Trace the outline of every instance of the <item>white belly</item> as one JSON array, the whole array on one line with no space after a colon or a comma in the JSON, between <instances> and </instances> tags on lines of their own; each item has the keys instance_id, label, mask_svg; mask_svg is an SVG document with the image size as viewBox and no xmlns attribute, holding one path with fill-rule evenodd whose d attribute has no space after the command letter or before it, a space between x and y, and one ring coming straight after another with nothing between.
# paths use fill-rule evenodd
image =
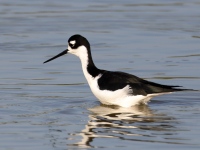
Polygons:
<instances>
[{"instance_id":1,"label":"white belly","mask_svg":"<svg viewBox=\"0 0 200 150\"><path fill-rule=\"evenodd\" d=\"M91 90L93 93L99 100L102 104L111 105L117 105L123 107L130 107L134 105L140 104L141 103L145 103L145 104L154 96L149 95L145 96L141 95L130 95L130 90L128 85L122 89L121 89L114 91L104 90L100 90L98 84L97 85L98 76L95 80L95 77L93 81L89 83Z\"/></svg>"}]
</instances>

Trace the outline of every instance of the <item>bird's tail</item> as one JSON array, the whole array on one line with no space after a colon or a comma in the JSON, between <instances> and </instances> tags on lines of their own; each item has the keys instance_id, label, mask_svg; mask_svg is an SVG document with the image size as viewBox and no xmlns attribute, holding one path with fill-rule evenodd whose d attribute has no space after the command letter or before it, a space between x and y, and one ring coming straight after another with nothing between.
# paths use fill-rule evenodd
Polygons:
<instances>
[{"instance_id":1,"label":"bird's tail","mask_svg":"<svg viewBox=\"0 0 200 150\"><path fill-rule=\"evenodd\" d=\"M147 90L145 90L148 94L155 93L164 93L171 92L186 91L198 91L200 90L189 89L185 89L181 87L183 86L178 86L164 85L152 82L145 80L145 86L146 84L145 89Z\"/></svg>"}]
</instances>

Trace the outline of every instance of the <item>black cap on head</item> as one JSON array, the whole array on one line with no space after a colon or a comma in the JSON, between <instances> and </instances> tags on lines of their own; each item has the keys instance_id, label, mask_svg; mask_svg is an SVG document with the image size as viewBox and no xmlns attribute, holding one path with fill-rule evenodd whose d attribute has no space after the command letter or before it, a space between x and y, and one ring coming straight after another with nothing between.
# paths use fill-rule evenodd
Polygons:
<instances>
[{"instance_id":1,"label":"black cap on head","mask_svg":"<svg viewBox=\"0 0 200 150\"><path fill-rule=\"evenodd\" d=\"M78 34L71 36L68 40L68 44L71 48L72 49L77 49L78 47L84 45L90 52L90 45L86 38ZM67 48L66 50L65 50L57 55L51 58L44 62L45 63L46 63L55 59L66 54L67 54L68 50Z\"/></svg>"}]
</instances>

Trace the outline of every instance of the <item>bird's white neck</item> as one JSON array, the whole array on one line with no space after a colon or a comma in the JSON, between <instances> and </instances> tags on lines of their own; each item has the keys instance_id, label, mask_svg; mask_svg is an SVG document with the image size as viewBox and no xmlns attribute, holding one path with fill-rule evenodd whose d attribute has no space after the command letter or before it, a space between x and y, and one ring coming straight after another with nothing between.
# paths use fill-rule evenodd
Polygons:
<instances>
[{"instance_id":1,"label":"bird's white neck","mask_svg":"<svg viewBox=\"0 0 200 150\"><path fill-rule=\"evenodd\" d=\"M81 61L82 69L85 77L89 84L93 81L91 80L94 80L95 77L99 75L99 72L100 74L98 67L97 69L95 65L94 65L90 51L88 50L87 49L85 46L81 46L79 47L75 50L70 50L69 52L74 54L79 57L79 58Z\"/></svg>"},{"instance_id":2,"label":"bird's white neck","mask_svg":"<svg viewBox=\"0 0 200 150\"><path fill-rule=\"evenodd\" d=\"M89 84L90 84L91 80L93 79L92 75L90 75L87 68L88 68L89 61L88 54L89 53L85 52L78 57L80 58L82 67L83 73L85 77Z\"/></svg>"}]
</instances>

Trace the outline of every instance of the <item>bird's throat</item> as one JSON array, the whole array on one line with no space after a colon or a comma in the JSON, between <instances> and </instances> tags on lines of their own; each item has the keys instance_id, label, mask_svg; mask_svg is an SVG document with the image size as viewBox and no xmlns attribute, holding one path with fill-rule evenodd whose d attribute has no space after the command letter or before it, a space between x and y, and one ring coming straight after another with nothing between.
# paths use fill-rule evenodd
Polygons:
<instances>
[{"instance_id":1,"label":"bird's throat","mask_svg":"<svg viewBox=\"0 0 200 150\"><path fill-rule=\"evenodd\" d=\"M79 54L80 61L81 59L82 68L84 75L88 82L93 78L97 77L100 73L100 71L95 65L92 58L90 51L89 52L86 50L88 52L85 52L80 55Z\"/></svg>"}]
</instances>

